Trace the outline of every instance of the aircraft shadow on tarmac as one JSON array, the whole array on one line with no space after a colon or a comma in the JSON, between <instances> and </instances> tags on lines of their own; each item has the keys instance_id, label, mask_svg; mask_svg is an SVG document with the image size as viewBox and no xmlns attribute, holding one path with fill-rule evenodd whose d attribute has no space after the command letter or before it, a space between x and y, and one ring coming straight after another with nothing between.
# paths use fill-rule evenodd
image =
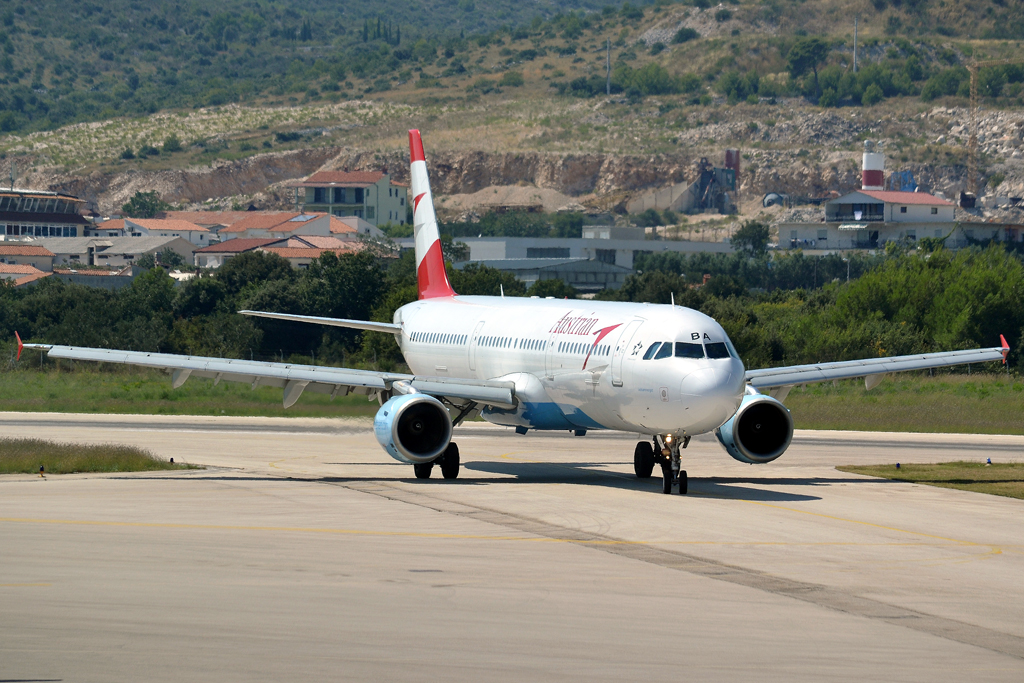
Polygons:
<instances>
[{"instance_id":1,"label":"aircraft shadow on tarmac","mask_svg":"<svg viewBox=\"0 0 1024 683\"><path fill-rule=\"evenodd\" d=\"M512 481L519 483L570 483L600 486L661 494L661 478L656 476L649 479L638 479L633 476L602 471L603 463L524 463L483 461L463 463L463 469L515 477ZM815 486L838 482L843 483L862 480L844 480L809 478L789 478L759 479L755 478L733 479L689 477L689 496L708 497L770 502L789 502L819 500L817 496L739 486L733 484L746 483L755 485ZM455 481L481 483L494 482L494 479L460 479Z\"/></svg>"},{"instance_id":2,"label":"aircraft shadow on tarmac","mask_svg":"<svg viewBox=\"0 0 1024 683\"><path fill-rule=\"evenodd\" d=\"M639 479L632 475L603 469L607 463L575 462L548 463L479 461L463 463L460 478L453 480L443 480L436 474L431 480L420 480L406 476L392 477L370 476L323 476L294 474L286 477L243 473L196 474L188 478L154 474L147 477L132 476L131 479L154 478L171 481L187 481L197 479L212 481L296 481L341 484L359 482L378 482L391 480L428 486L478 486L492 484L573 484L597 486L661 494L661 479L658 475L647 479ZM815 487L835 485L878 484L897 483L871 478L778 477L701 477L690 476L688 496L764 502L792 502L820 500L820 496L775 490L767 487ZM472 472L505 476L499 479L492 476L472 476ZM396 465L404 470L408 465Z\"/></svg>"}]
</instances>

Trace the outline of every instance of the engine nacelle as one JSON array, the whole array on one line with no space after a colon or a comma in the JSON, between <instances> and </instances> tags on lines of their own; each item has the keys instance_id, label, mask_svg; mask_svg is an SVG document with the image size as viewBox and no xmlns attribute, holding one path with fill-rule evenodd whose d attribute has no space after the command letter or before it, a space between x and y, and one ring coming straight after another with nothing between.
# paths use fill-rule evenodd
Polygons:
<instances>
[{"instance_id":1,"label":"engine nacelle","mask_svg":"<svg viewBox=\"0 0 1024 683\"><path fill-rule=\"evenodd\" d=\"M774 460L782 455L791 443L793 435L793 424L790 412L781 402L769 396L760 394L746 394L736 414L715 431L715 435L730 456L739 461L749 464L763 464Z\"/></svg>"},{"instance_id":2,"label":"engine nacelle","mask_svg":"<svg viewBox=\"0 0 1024 683\"><path fill-rule=\"evenodd\" d=\"M374 430L377 440L387 453L400 462L411 464L431 462L444 452L451 440L453 428L450 415L440 400L425 394L413 393L393 397L380 408L375 417Z\"/></svg>"}]
</instances>

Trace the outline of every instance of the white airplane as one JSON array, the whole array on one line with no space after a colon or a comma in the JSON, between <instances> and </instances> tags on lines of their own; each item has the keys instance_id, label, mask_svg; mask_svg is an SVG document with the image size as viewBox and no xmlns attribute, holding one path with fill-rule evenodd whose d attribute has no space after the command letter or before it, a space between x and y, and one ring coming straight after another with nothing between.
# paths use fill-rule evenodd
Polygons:
<instances>
[{"instance_id":1,"label":"white airplane","mask_svg":"<svg viewBox=\"0 0 1024 683\"><path fill-rule=\"evenodd\" d=\"M136 365L170 370L174 389L192 376L282 387L286 409L306 390L339 395L364 394L382 404L373 423L376 437L389 456L414 466L416 478L429 478L435 462L446 479L457 478L461 461L452 429L475 415L525 435L531 430L568 430L578 436L600 429L638 433L642 438L634 452L634 471L639 478L650 477L656 464L662 467L664 493L687 492L687 474L681 467L681 453L693 436L713 431L729 456L748 464L764 464L781 456L793 438L793 421L783 402L794 385L863 376L869 390L887 373L1006 359L1008 347L1003 337L1001 347L753 370L746 370L723 328L712 318L685 307L636 303L456 295L447 278L419 130L410 130L415 249L420 299L397 310L392 324L241 310L245 315L393 333L413 374L393 373L290 364L25 343L23 347L45 350L51 357Z\"/></svg>"}]
</instances>

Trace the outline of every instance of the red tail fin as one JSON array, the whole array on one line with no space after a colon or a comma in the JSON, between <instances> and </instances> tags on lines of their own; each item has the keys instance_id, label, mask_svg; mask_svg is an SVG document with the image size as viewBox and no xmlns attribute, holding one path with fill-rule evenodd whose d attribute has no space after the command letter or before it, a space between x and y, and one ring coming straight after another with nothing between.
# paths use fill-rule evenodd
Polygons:
<instances>
[{"instance_id":1,"label":"red tail fin","mask_svg":"<svg viewBox=\"0 0 1024 683\"><path fill-rule=\"evenodd\" d=\"M450 284L445 269L438 228L432 200L422 141L418 130L409 130L411 161L411 180L413 199L415 250L419 295L419 299L454 296L455 293Z\"/></svg>"},{"instance_id":2,"label":"red tail fin","mask_svg":"<svg viewBox=\"0 0 1024 683\"><path fill-rule=\"evenodd\" d=\"M15 332L17 343L17 355L16 360L20 360L20 356L22 352L23 348L23 343L18 332L16 330Z\"/></svg>"}]
</instances>

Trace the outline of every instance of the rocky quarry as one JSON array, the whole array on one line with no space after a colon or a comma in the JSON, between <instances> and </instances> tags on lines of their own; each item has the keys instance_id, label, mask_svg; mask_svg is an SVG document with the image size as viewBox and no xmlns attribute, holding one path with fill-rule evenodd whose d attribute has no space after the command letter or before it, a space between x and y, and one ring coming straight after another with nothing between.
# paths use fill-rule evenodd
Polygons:
<instances>
[{"instance_id":1,"label":"rocky quarry","mask_svg":"<svg viewBox=\"0 0 1024 683\"><path fill-rule=\"evenodd\" d=\"M481 212L495 204L538 204L548 211L567 208L621 209L629 198L649 190L694 180L698 159L705 157L720 165L726 148L740 148L742 155L740 186L741 204L749 205L771 191L797 198L833 196L859 188L861 140L879 140L887 155L887 170L910 170L922 190L944 193L951 198L964 189L967 109L937 107L912 117L869 118L870 111L797 109L795 103L781 102L768 111L784 115L775 120L765 117L702 122L699 112L691 114L674 136L674 151L658 154L564 153L521 151L498 153L452 150L430 153L431 181L435 194L448 198L437 203L451 217L469 212ZM155 190L166 202L189 208L230 208L231 204L271 209L294 207L294 194L287 183L321 170L388 170L398 182L409 182L406 150L374 151L328 146L255 155L238 161L219 161L207 166L155 171L94 172L83 176L38 166L21 180L27 186L67 192L86 199L101 213L113 213L137 191ZM1024 196L1024 112L982 110L979 120L979 144L984 180L999 180L985 189L977 218L1017 216L1018 211L1007 198ZM936 151L932 161L919 161L906 152L925 147ZM0 164L0 173L6 174L9 158Z\"/></svg>"}]
</instances>

